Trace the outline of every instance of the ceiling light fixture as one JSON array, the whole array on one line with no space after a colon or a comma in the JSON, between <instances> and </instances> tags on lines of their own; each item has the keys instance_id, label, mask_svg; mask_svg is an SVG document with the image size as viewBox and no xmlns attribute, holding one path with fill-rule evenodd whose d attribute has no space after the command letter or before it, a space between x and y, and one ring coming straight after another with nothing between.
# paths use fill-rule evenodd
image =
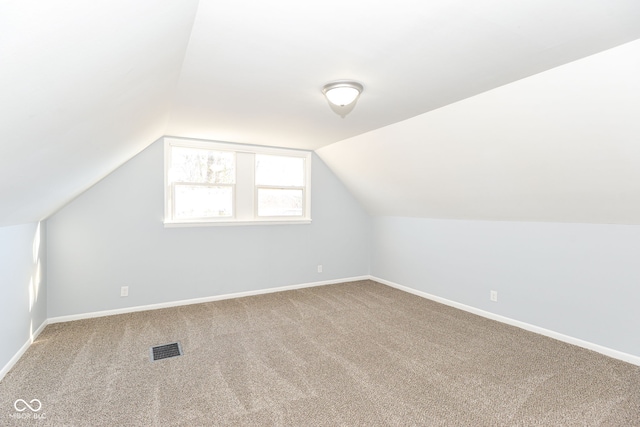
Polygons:
<instances>
[{"instance_id":1,"label":"ceiling light fixture","mask_svg":"<svg viewBox=\"0 0 640 427\"><path fill-rule=\"evenodd\" d=\"M338 80L327 84L323 87L322 91L327 99L332 110L343 118L352 111L356 104L359 97L363 90L363 85L355 81L343 80Z\"/></svg>"}]
</instances>

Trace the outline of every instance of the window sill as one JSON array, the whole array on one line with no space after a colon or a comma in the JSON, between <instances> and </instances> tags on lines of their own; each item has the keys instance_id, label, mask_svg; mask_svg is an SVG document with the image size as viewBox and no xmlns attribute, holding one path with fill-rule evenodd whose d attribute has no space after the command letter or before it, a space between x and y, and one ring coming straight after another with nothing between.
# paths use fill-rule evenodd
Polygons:
<instances>
[{"instance_id":1,"label":"window sill","mask_svg":"<svg viewBox=\"0 0 640 427\"><path fill-rule=\"evenodd\" d=\"M167 228L194 227L225 226L242 226L265 225L292 225L309 224L313 221L310 219L296 219L292 220L284 219L266 219L264 220L231 220L209 221L164 221L164 227Z\"/></svg>"}]
</instances>

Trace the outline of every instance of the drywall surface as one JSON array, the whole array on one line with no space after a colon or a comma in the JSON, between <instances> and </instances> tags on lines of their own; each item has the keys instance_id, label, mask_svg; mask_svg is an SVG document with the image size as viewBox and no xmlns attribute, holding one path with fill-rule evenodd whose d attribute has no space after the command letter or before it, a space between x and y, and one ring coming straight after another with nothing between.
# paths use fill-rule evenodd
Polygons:
<instances>
[{"instance_id":1,"label":"drywall surface","mask_svg":"<svg viewBox=\"0 0 640 427\"><path fill-rule=\"evenodd\" d=\"M640 224L640 145L637 140L640 133L640 78L640 40L538 74L401 122L335 143L317 150L318 154L361 202L371 215L452 219L615 224Z\"/></svg>"},{"instance_id":2,"label":"drywall surface","mask_svg":"<svg viewBox=\"0 0 640 427\"><path fill-rule=\"evenodd\" d=\"M4 368L28 341L47 318L45 270L46 272L45 243L45 228L43 223L32 223L5 227L0 228L0 372Z\"/></svg>"},{"instance_id":3,"label":"drywall surface","mask_svg":"<svg viewBox=\"0 0 640 427\"><path fill-rule=\"evenodd\" d=\"M370 217L318 157L314 155L312 161L312 223L293 225L262 225L165 228L163 224L164 206L163 143L159 140L48 219L48 301L49 317L72 315L308 283L367 275L369 271ZM129 286L129 297L120 297L120 286ZM316 272L318 264L323 265L323 273Z\"/></svg>"},{"instance_id":4,"label":"drywall surface","mask_svg":"<svg viewBox=\"0 0 640 427\"><path fill-rule=\"evenodd\" d=\"M372 250L371 275L440 297L636 356L640 356L640 336L636 327L640 322L640 262L640 225L624 225L505 222L428 219L396 217L373 217L372 222ZM490 302L490 290L498 291L498 302Z\"/></svg>"}]
</instances>

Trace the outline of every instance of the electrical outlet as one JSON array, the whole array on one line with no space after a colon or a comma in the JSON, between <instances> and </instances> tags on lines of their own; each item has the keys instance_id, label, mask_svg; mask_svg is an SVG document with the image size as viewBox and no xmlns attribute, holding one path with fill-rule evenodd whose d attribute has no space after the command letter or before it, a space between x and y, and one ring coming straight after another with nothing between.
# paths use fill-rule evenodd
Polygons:
<instances>
[{"instance_id":1,"label":"electrical outlet","mask_svg":"<svg viewBox=\"0 0 640 427\"><path fill-rule=\"evenodd\" d=\"M127 297L129 291L128 286L122 286L121 288L121 292L120 296L123 297Z\"/></svg>"},{"instance_id":2,"label":"electrical outlet","mask_svg":"<svg viewBox=\"0 0 640 427\"><path fill-rule=\"evenodd\" d=\"M490 301L497 302L498 300L498 292L494 290L491 290L490 293Z\"/></svg>"},{"instance_id":3,"label":"electrical outlet","mask_svg":"<svg viewBox=\"0 0 640 427\"><path fill-rule=\"evenodd\" d=\"M317 267L317 271L318 273L322 273L323 271L323 267L322 265L318 265Z\"/></svg>"}]
</instances>

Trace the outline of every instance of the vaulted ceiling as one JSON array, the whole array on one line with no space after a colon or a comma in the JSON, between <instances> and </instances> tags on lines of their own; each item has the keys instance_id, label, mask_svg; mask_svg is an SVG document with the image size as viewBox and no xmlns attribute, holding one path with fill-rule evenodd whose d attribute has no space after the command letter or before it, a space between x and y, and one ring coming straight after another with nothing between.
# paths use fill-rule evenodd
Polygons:
<instances>
[{"instance_id":1,"label":"vaulted ceiling","mask_svg":"<svg viewBox=\"0 0 640 427\"><path fill-rule=\"evenodd\" d=\"M510 119L524 136L531 125L522 116L548 106L536 104L536 94L566 93L549 89L556 83L576 81L563 75L522 90L508 88L506 98L486 104L474 96L640 38L640 3L635 0L546 0L350 1L240 0L229 2L210 0L4 1L0 4L0 192L0 226L40 220L165 134L169 135L316 150L372 213L456 218L614 222L640 222L640 216L574 215L579 208L596 206L600 193L615 194L615 186L636 177L619 171L603 183L595 178L564 188L555 175L537 181L529 176L531 169L521 168L534 145L508 145L506 135L482 127L462 137L456 133L492 105L495 112L524 114ZM325 82L344 78L359 80L366 87L354 111L343 120L329 109L320 91ZM594 148L594 140L585 147L575 142L561 147L583 170L605 151L601 145L590 154L580 151ZM384 185L393 185L401 168L412 180L406 191L386 190L376 195L375 176L384 170ZM563 175L551 145L537 146L537 150L549 149L548 156L533 157L536 168ZM545 216L545 206L565 206L572 191L582 192L586 202ZM521 110L505 107L518 96L530 97L532 104ZM431 156L430 164L405 161L420 152ZM523 205L517 194L529 194L529 212L512 208ZM464 159L473 159L483 145L488 150L466 169ZM574 89L588 89L599 80L592 76ZM639 168L635 152L626 151L626 161ZM637 197L634 186L626 182L625 194ZM445 183L439 192L433 192L433 182ZM402 197L388 204L388 195L394 193ZM616 158L602 167L617 168ZM588 65L576 71L598 72ZM636 131L625 121L624 132ZM393 150L405 153L394 161ZM488 116L485 127L498 119ZM624 82L635 81L626 73Z\"/></svg>"}]
</instances>

